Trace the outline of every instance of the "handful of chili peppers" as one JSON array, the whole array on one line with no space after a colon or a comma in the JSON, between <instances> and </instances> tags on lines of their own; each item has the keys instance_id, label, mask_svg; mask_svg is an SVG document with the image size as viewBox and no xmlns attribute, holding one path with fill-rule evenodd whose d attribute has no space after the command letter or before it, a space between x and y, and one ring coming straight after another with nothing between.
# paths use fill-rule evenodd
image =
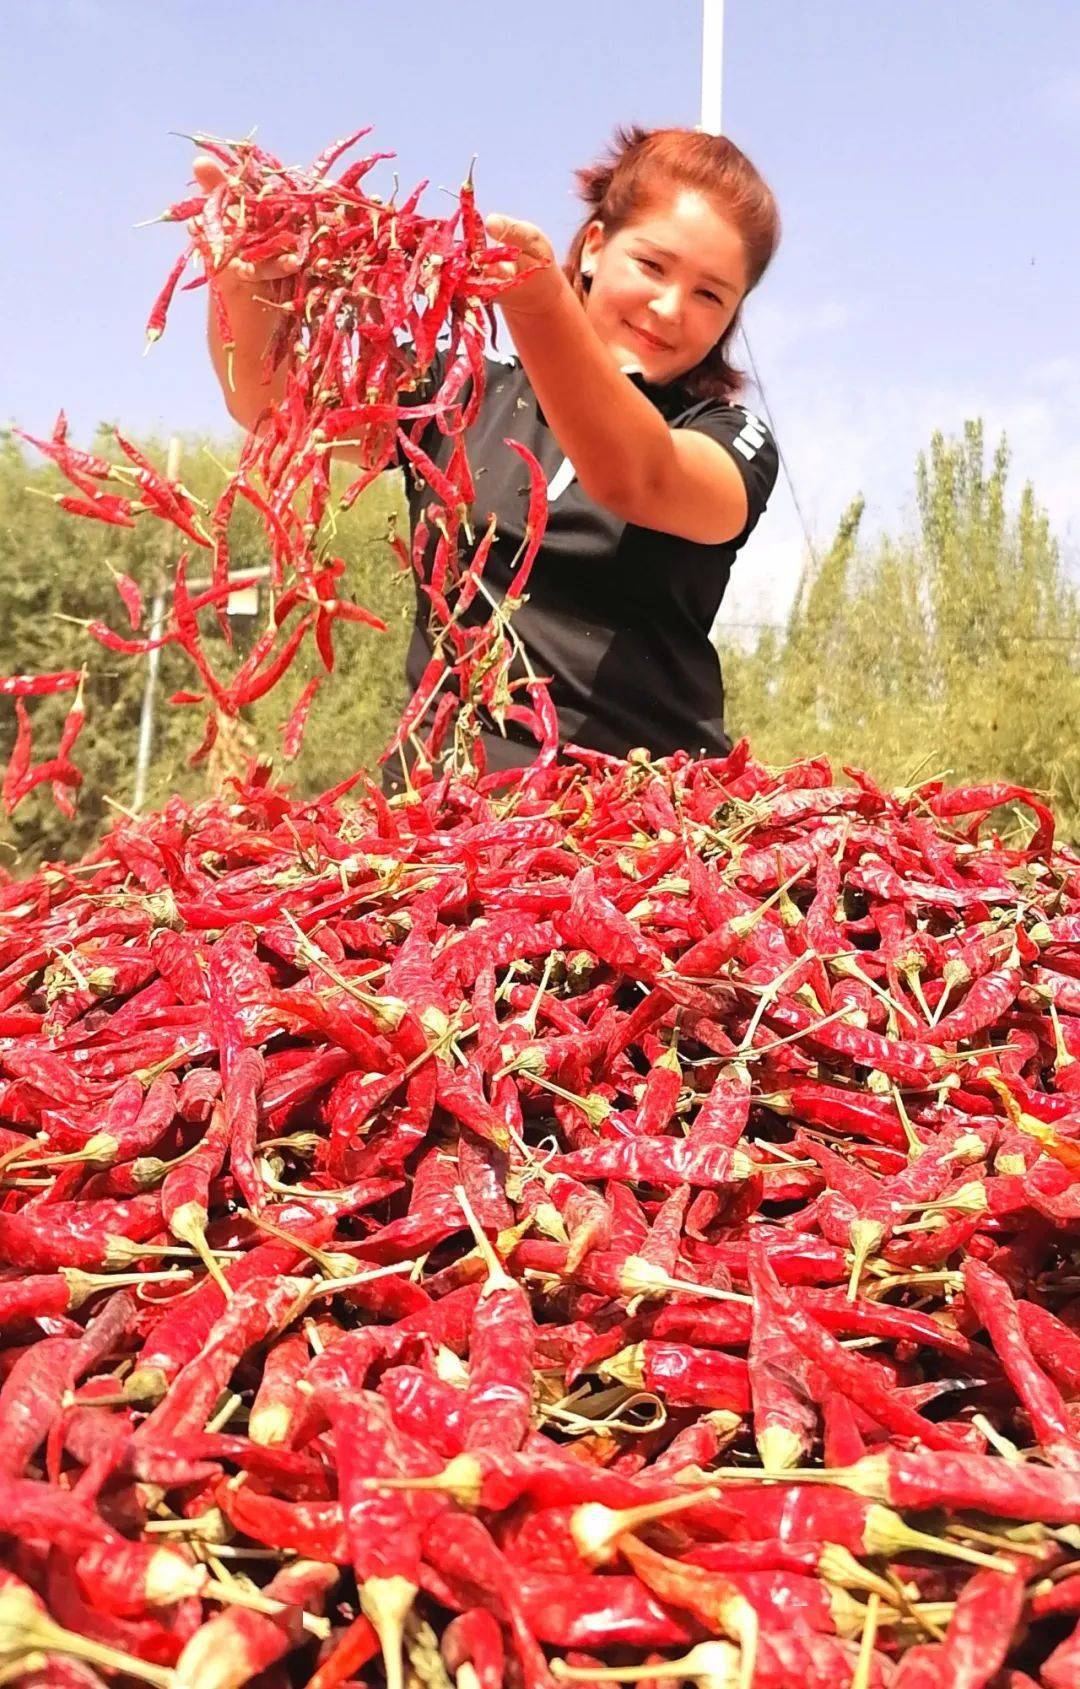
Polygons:
<instances>
[{"instance_id":1,"label":"handful of chili peppers","mask_svg":"<svg viewBox=\"0 0 1080 1689\"><path fill-rule=\"evenodd\" d=\"M362 773L315 801L296 801L258 768L221 797L116 824L89 858L0 888L0 1667L10 1681L191 1686L452 1682L459 1689L685 1679L708 1685L1068 1685L1080 1660L1080 1281L1076 1273L1080 1128L1080 857L1053 845L1053 818L1033 794L1000 785L884 792L858 770L841 786L820 758L772 772L740 745L724 760L617 760L587 751L490 776L417 767L413 792L391 801ZM1027 842L1006 844L983 824L1003 802L1029 806Z\"/></svg>"},{"instance_id":2,"label":"handful of chili peppers","mask_svg":"<svg viewBox=\"0 0 1080 1689\"><path fill-rule=\"evenodd\" d=\"M126 528L145 516L165 522L180 538L166 628L144 632L142 591L128 575L115 578L130 625L121 633L99 618L87 623L87 635L113 653L140 657L170 643L182 649L193 667L194 689L174 694L173 703L207 709L206 730L192 762L208 757L223 724L269 693L312 640L324 673L334 670L334 630L345 620L385 631L384 622L348 596L344 560L335 555L335 510L347 508L383 471L399 462L431 492L411 549L389 535L403 569L416 568L430 603L433 658L386 754L410 743L433 759L452 747L463 765L478 734L477 708L501 723L514 717L546 745L555 725L529 666L511 682L512 662L525 659L509 621L524 591L547 516L543 477L527 449L508 442L527 462L532 487L526 539L511 591L486 620L462 619L478 595L495 528L478 537L471 527L475 492L462 439L484 396L484 347L494 301L511 283L498 270L511 249L490 243L468 179L451 214L432 218L418 210L423 184L401 201L367 192L366 177L387 152L370 154L331 178L330 169L370 131L364 129L337 142L304 169L287 166L251 141L196 140L223 166L219 186L171 205L162 217L192 231L149 314L148 343L160 337L182 275L197 258L203 267L187 287L208 287L222 345L230 359L233 343L223 276L230 267L290 258L292 273L265 284L278 317L263 368L280 376L264 415L246 437L237 468L210 509L117 431L118 461L73 446L62 411L50 439L22 436L54 463L76 490L56 499L71 514ZM230 570L230 523L238 501L254 506L265 531L270 568L268 625L230 675L222 674L205 647L203 618L213 615L231 652L227 599L250 581ZM54 756L34 764L28 698L75 689L80 675L65 670L48 676L11 676L0 689L15 699L19 731L1 794L9 813L44 780L66 813L82 777L70 757L83 722L81 687ZM316 673L283 726L284 758L297 756L321 677ZM331 455L348 444L364 467L339 498L331 490ZM437 467L420 442L431 421L457 442L446 470ZM197 592L189 586L192 558L204 552L208 577ZM415 736L429 705L435 713L423 748ZM425 548L434 534L433 560L425 564Z\"/></svg>"}]
</instances>

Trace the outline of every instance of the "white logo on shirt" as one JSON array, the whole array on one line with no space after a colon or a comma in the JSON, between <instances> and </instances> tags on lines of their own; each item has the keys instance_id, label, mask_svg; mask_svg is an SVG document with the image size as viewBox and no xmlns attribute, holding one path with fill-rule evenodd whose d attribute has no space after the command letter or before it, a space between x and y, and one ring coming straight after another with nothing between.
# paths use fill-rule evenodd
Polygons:
<instances>
[{"instance_id":1,"label":"white logo on shirt","mask_svg":"<svg viewBox=\"0 0 1080 1689\"><path fill-rule=\"evenodd\" d=\"M561 495L575 479L576 471L570 459L564 457L563 462L556 471L548 485L547 492L549 504L558 499Z\"/></svg>"},{"instance_id":2,"label":"white logo on shirt","mask_svg":"<svg viewBox=\"0 0 1080 1689\"><path fill-rule=\"evenodd\" d=\"M732 442L732 448L740 453L746 461L750 462L765 443L766 433L764 424L744 407L738 405L738 408L746 418L746 422L741 432Z\"/></svg>"}]
</instances>

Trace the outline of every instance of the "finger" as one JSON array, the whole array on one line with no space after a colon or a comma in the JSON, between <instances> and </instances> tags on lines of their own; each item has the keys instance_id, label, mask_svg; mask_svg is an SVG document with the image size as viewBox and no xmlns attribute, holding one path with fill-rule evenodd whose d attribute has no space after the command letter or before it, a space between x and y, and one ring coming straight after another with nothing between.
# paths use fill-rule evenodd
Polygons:
<instances>
[{"instance_id":1,"label":"finger","mask_svg":"<svg viewBox=\"0 0 1080 1689\"><path fill-rule=\"evenodd\" d=\"M258 281L269 281L282 279L294 275L299 267L299 258L294 254L285 254L279 258L261 261L254 265L248 265L247 268Z\"/></svg>"},{"instance_id":2,"label":"finger","mask_svg":"<svg viewBox=\"0 0 1080 1689\"><path fill-rule=\"evenodd\" d=\"M192 173L200 189L205 193L211 193L225 178L225 174L220 162L207 155L197 155L193 162Z\"/></svg>"}]
</instances>

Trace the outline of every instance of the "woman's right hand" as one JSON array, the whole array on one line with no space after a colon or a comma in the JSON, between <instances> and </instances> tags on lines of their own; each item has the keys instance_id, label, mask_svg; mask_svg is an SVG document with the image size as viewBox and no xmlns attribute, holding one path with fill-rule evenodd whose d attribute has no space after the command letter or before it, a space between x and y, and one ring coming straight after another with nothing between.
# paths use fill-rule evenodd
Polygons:
<instances>
[{"instance_id":1,"label":"woman's right hand","mask_svg":"<svg viewBox=\"0 0 1080 1689\"><path fill-rule=\"evenodd\" d=\"M272 299L272 284L294 274L298 266L297 257L287 255L255 265L235 260L215 275L226 306L234 345L231 361L223 345L212 301L208 299L208 338L212 362L219 380L230 415L248 429L253 427L265 408L283 395L285 381L284 370L279 366L266 381L264 367L265 355L279 317ZM225 180L225 173L219 161L202 154L193 161L193 174L202 193L209 195Z\"/></svg>"},{"instance_id":2,"label":"woman's right hand","mask_svg":"<svg viewBox=\"0 0 1080 1689\"><path fill-rule=\"evenodd\" d=\"M208 298L208 339L212 362L223 392L229 414L247 430L255 429L269 406L283 398L286 384L285 365L279 365L266 380L265 357L280 316L273 299L278 283L296 273L300 262L296 256L288 255L253 265L236 259L215 274L227 311L234 344L231 359L222 342L213 301ZM217 159L201 154L193 161L193 174L201 191L209 196L225 179L225 172ZM332 456L368 468L368 454L358 446L339 443Z\"/></svg>"}]
</instances>

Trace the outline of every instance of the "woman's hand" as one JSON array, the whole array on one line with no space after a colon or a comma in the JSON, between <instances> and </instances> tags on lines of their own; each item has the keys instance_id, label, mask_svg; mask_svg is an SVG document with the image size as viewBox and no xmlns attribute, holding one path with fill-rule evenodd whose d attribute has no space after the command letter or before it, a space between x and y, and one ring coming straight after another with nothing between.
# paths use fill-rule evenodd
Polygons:
<instances>
[{"instance_id":1,"label":"woman's hand","mask_svg":"<svg viewBox=\"0 0 1080 1689\"><path fill-rule=\"evenodd\" d=\"M566 283L558 264L551 242L536 225L497 214L486 217L485 224L489 237L497 244L518 247L517 257L495 266L495 274L513 278L513 286L500 296L499 303L505 314L539 314L548 309Z\"/></svg>"},{"instance_id":2,"label":"woman's hand","mask_svg":"<svg viewBox=\"0 0 1080 1689\"><path fill-rule=\"evenodd\" d=\"M272 299L280 282L295 272L299 263L294 255L285 256L256 265L235 260L214 276L224 298L235 348L230 358L222 344L215 310L208 308L208 340L212 363L221 385L229 414L245 428L253 427L268 405L279 400L284 391L285 372L280 366L266 381L263 360L279 318ZM193 161L193 175L203 193L210 196L226 178L219 161L201 154Z\"/></svg>"},{"instance_id":3,"label":"woman's hand","mask_svg":"<svg viewBox=\"0 0 1080 1689\"><path fill-rule=\"evenodd\" d=\"M294 255L286 254L281 257L254 265L241 260L234 260L217 274L220 281L229 291L257 291L257 284L280 280L296 272L300 260ZM209 197L225 180L225 172L218 160L206 155L198 155L193 162L193 176L201 191Z\"/></svg>"}]
</instances>

